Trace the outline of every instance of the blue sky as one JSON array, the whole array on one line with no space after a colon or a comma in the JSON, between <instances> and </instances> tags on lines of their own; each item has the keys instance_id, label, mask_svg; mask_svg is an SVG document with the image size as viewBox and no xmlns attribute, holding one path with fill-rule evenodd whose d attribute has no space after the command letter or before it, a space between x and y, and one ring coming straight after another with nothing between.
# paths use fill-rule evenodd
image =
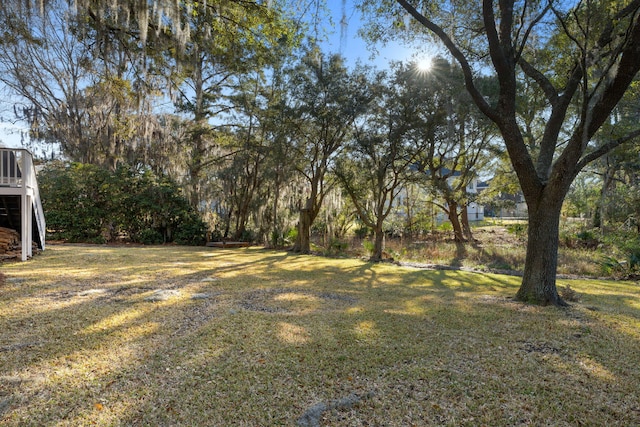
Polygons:
<instances>
[{"instance_id":1,"label":"blue sky","mask_svg":"<svg viewBox=\"0 0 640 427\"><path fill-rule=\"evenodd\" d=\"M4 147L17 148L21 147L20 140L20 131L26 130L24 126L18 125L14 125L10 123L4 123L3 121L0 125L0 146Z\"/></svg>"},{"instance_id":2,"label":"blue sky","mask_svg":"<svg viewBox=\"0 0 640 427\"><path fill-rule=\"evenodd\" d=\"M7 95L6 91L0 91L0 97L2 98L2 102L0 102L0 147L9 147L13 148L17 147L21 147L21 142L20 131L26 131L25 125L21 123L14 124L6 121L14 118L14 113L11 109L12 106L11 97Z\"/></svg>"},{"instance_id":3,"label":"blue sky","mask_svg":"<svg viewBox=\"0 0 640 427\"><path fill-rule=\"evenodd\" d=\"M352 65L359 60L364 63L368 64L372 64L379 68L386 68L391 61L407 61L417 54L417 51L406 46L400 43L390 43L386 46L378 45L376 55L372 59L372 52L365 41L358 36L358 31L362 26L360 13L355 7L353 0L346 0L345 9L347 21L346 36L341 41L340 27L340 23L342 19L342 0L327 0L327 5L331 12L331 16L335 26L334 31L326 45L331 53L340 53L347 58L349 64Z\"/></svg>"}]
</instances>

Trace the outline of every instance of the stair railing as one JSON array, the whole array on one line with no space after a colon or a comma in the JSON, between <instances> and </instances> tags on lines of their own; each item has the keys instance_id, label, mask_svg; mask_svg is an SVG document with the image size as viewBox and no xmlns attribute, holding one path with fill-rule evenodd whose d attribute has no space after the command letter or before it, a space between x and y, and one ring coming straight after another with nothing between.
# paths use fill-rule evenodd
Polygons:
<instances>
[{"instance_id":1,"label":"stair railing","mask_svg":"<svg viewBox=\"0 0 640 427\"><path fill-rule=\"evenodd\" d=\"M18 149L14 149L0 148L0 186L19 187L23 185L22 175L21 171L24 160L24 150Z\"/></svg>"}]
</instances>

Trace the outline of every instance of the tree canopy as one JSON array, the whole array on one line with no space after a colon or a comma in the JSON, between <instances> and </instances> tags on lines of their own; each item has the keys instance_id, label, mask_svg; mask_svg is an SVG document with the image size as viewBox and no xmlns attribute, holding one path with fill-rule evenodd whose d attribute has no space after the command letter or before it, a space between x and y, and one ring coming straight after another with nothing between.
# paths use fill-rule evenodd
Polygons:
<instances>
[{"instance_id":1,"label":"tree canopy","mask_svg":"<svg viewBox=\"0 0 640 427\"><path fill-rule=\"evenodd\" d=\"M383 38L393 34L413 39L423 37L438 40L459 64L464 74L466 88L478 108L498 126L528 205L529 215L527 258L522 285L518 293L518 299L545 304L564 304L556 291L555 274L557 265L558 225L562 203L575 177L587 165L618 146L640 135L640 127L613 138L596 138L618 103L625 95L640 67L640 1L615 2L499 1L432 2L401 0L380 2L361 1L361 7L370 18L369 36L373 38ZM535 114L545 120L537 137L527 139L522 113L532 106L517 101L525 89L543 100ZM494 103L482 95L477 79L486 72L495 73L499 83L499 93ZM402 19L408 13L411 19Z\"/></svg>"}]
</instances>

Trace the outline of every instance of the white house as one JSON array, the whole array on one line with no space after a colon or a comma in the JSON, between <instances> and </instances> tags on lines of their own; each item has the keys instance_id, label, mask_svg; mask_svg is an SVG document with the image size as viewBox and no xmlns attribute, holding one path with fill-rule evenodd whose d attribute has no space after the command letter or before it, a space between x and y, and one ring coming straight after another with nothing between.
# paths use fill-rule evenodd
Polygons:
<instances>
[{"instance_id":1,"label":"white house","mask_svg":"<svg viewBox=\"0 0 640 427\"><path fill-rule=\"evenodd\" d=\"M480 221L484 220L484 206L480 205L475 202L470 202L467 206L467 213L469 221ZM479 192L479 183L476 177L472 179L472 180L466 188L467 194L473 195L477 195ZM455 179L455 176L459 176L454 171L454 175L448 179L452 181ZM451 186L452 182L449 183Z\"/></svg>"},{"instance_id":2,"label":"white house","mask_svg":"<svg viewBox=\"0 0 640 427\"><path fill-rule=\"evenodd\" d=\"M401 214L407 204L407 199L411 200L412 199L425 197L425 194L421 195L415 194L409 195L406 188L403 188L396 198L394 203L397 212ZM467 206L467 212L469 221L482 221L485 217L485 213L484 206L474 202L470 202ZM482 185L486 186L486 183L479 182L475 177L466 188L466 192L470 195L478 194L483 189ZM433 215L436 222L440 223L446 221L447 219L444 213L434 211ZM447 180L450 186L452 186L454 181L460 174L459 172L455 172ZM443 173L449 173L449 170L444 170Z\"/></svg>"}]
</instances>

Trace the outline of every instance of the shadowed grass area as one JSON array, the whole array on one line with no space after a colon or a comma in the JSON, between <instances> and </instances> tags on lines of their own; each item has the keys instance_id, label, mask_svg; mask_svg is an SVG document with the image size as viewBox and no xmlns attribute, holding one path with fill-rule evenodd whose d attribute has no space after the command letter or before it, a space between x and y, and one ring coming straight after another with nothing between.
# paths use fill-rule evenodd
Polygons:
<instances>
[{"instance_id":1,"label":"shadowed grass area","mask_svg":"<svg viewBox=\"0 0 640 427\"><path fill-rule=\"evenodd\" d=\"M451 271L426 271L348 259L330 259L254 249L229 250L181 247L112 247L55 245L30 262L2 265L7 281L0 288L0 424L9 426L146 425L200 425L223 426L321 425L342 426L379 425L507 425L640 425L640 290L637 283L598 281L559 281L577 291L581 299L567 310L522 305L511 300L519 284L518 277Z\"/></svg>"}]
</instances>

